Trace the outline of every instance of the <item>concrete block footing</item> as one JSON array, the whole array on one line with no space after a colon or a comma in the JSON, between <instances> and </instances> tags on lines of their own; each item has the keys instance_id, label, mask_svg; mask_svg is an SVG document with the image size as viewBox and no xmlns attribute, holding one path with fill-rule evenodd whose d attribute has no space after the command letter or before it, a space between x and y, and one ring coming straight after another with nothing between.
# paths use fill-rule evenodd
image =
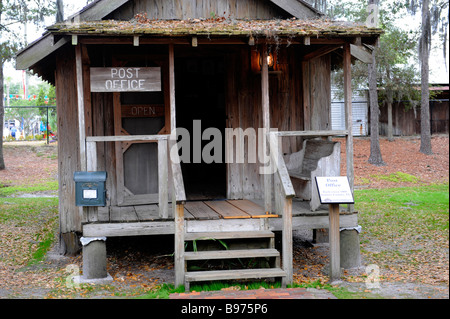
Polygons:
<instances>
[{"instance_id":1,"label":"concrete block footing","mask_svg":"<svg viewBox=\"0 0 450 319\"><path fill-rule=\"evenodd\" d=\"M345 269L355 268L361 265L360 247L359 232L354 229L346 229L340 231L340 266Z\"/></svg>"},{"instance_id":2,"label":"concrete block footing","mask_svg":"<svg viewBox=\"0 0 450 319\"><path fill-rule=\"evenodd\" d=\"M74 276L73 278L73 282L76 284L81 284L85 283L92 284L104 285L113 282L113 279L111 275L110 274L106 274L108 275L104 278L96 278L88 279L83 276Z\"/></svg>"},{"instance_id":3,"label":"concrete block footing","mask_svg":"<svg viewBox=\"0 0 450 319\"><path fill-rule=\"evenodd\" d=\"M83 246L82 248L83 262L83 275L78 278L79 281L87 283L88 282L94 283L104 281L112 281L112 277L108 275L106 267L107 258L106 253L106 237L82 237L80 240Z\"/></svg>"}]
</instances>

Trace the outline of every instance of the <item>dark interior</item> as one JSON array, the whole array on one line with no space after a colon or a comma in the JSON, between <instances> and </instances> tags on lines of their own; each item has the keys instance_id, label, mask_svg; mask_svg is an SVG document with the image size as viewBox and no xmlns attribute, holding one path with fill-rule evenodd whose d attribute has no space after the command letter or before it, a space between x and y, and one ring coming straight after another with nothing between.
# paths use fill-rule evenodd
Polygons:
<instances>
[{"instance_id":1,"label":"dark interior","mask_svg":"<svg viewBox=\"0 0 450 319\"><path fill-rule=\"evenodd\" d=\"M187 199L211 199L226 198L226 165L224 161L225 144L224 137L226 121L225 102L225 75L223 58L207 57L180 57L175 60L176 98L176 127L182 127L188 130L190 134L190 163L181 163ZM221 133L221 146L222 160L218 163L205 163L198 152L194 155L193 144L193 120L201 120L201 132L210 127L219 129ZM202 139L201 146L202 151L204 146L212 141ZM201 158L201 163L194 163L194 157ZM215 154L215 148L210 154ZM181 155L184 150L179 150Z\"/></svg>"}]
</instances>

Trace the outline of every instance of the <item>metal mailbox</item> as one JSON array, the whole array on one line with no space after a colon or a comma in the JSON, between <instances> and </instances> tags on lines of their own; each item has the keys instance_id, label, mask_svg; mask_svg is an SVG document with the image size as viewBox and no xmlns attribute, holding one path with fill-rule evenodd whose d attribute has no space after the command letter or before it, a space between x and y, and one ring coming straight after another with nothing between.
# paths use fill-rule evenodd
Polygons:
<instances>
[{"instance_id":1,"label":"metal mailbox","mask_svg":"<svg viewBox=\"0 0 450 319\"><path fill-rule=\"evenodd\" d=\"M106 206L106 196L105 183L107 175L105 171L88 172L84 171L74 172L75 190L76 202L76 206Z\"/></svg>"}]
</instances>

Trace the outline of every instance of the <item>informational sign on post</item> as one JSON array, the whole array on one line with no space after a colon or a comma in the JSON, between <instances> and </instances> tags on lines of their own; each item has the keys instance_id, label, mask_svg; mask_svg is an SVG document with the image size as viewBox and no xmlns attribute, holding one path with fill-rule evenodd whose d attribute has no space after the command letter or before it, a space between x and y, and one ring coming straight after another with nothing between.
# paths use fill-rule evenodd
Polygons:
<instances>
[{"instance_id":1,"label":"informational sign on post","mask_svg":"<svg viewBox=\"0 0 450 319\"><path fill-rule=\"evenodd\" d=\"M347 176L335 176L331 177L316 177L316 182L321 204L354 204L354 200L353 196L348 180Z\"/></svg>"}]
</instances>

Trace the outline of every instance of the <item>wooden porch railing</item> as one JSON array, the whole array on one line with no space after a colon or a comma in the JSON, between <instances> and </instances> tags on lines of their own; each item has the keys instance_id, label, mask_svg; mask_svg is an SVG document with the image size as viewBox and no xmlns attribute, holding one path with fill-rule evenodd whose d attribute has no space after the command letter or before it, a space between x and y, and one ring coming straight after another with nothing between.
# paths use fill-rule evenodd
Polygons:
<instances>
[{"instance_id":1,"label":"wooden porch railing","mask_svg":"<svg viewBox=\"0 0 450 319\"><path fill-rule=\"evenodd\" d=\"M282 265L286 275L283 279L284 281L283 286L293 283L293 252L292 229L292 198L296 195L286 167L278 142L278 136L270 132L267 136L268 138L269 150L272 162L276 170L274 174L275 194L275 208L277 212L282 215Z\"/></svg>"},{"instance_id":2,"label":"wooden porch railing","mask_svg":"<svg viewBox=\"0 0 450 319\"><path fill-rule=\"evenodd\" d=\"M185 274L185 231L184 208L186 197L180 162L178 151L174 152L171 152L170 157L173 181L172 186L172 204L175 226L175 246L174 257L175 279L175 286L177 287L184 284ZM170 149L172 150L175 146L175 141L169 139Z\"/></svg>"},{"instance_id":3,"label":"wooden porch railing","mask_svg":"<svg viewBox=\"0 0 450 319\"><path fill-rule=\"evenodd\" d=\"M283 269L286 273L285 284L292 284L293 278L293 259L292 226L292 198L296 195L287 169L282 155L281 144L278 139L281 137L303 137L308 138L338 136L348 136L348 130L335 130L333 131L271 131L267 136L272 163L275 167L274 180L274 190L275 208L276 212L282 215L283 222L282 233L282 249Z\"/></svg>"},{"instance_id":4,"label":"wooden porch railing","mask_svg":"<svg viewBox=\"0 0 450 319\"><path fill-rule=\"evenodd\" d=\"M174 194L176 202L181 201L185 201L185 196L183 180L181 173L180 163L175 163L170 160L168 148L168 143L170 135L128 135L124 136L98 136L86 137L86 151L87 171L97 171L97 152L96 143L103 142L127 142L150 141L156 141L158 144L158 196L159 216L164 219L169 218L169 192L168 194L169 187L168 183L169 179L169 161L171 162L170 169L172 173L172 194Z\"/></svg>"},{"instance_id":5,"label":"wooden porch railing","mask_svg":"<svg viewBox=\"0 0 450 319\"><path fill-rule=\"evenodd\" d=\"M174 145L175 141L170 140L170 135L129 135L125 136L100 136L86 137L86 158L88 171L97 171L97 156L96 143L101 142L126 142L149 141L157 141L158 145L158 183L159 191L158 196L159 216L164 219L169 217L168 193L169 187L168 183L169 177L169 168L172 176L172 197L171 201L172 205L172 212L175 223L175 277L177 286L184 283L184 234L185 230L184 223L184 206L186 198L184 185L178 152L170 152L168 147L169 145L171 150Z\"/></svg>"}]
</instances>

